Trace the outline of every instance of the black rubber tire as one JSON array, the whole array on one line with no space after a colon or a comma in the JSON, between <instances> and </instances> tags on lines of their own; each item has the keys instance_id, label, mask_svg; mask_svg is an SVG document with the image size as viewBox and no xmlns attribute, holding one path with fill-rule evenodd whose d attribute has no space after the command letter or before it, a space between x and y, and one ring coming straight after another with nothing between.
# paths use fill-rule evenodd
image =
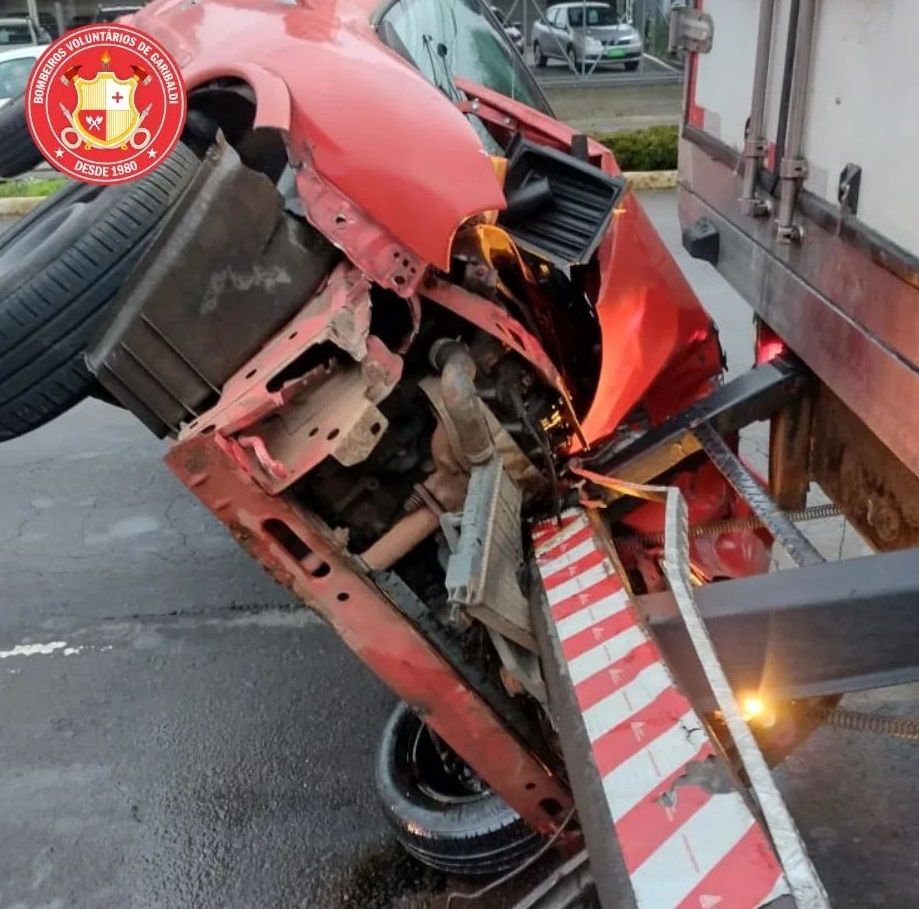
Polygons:
<instances>
[{"instance_id":1,"label":"black rubber tire","mask_svg":"<svg viewBox=\"0 0 919 909\"><path fill-rule=\"evenodd\" d=\"M624 64L625 71L632 72L637 70L639 65L640 61L629 61Z\"/></svg>"},{"instance_id":2,"label":"black rubber tire","mask_svg":"<svg viewBox=\"0 0 919 909\"><path fill-rule=\"evenodd\" d=\"M412 760L412 745L419 733L425 733L424 725L403 702L397 706L383 730L377 753L375 781L385 814L402 846L421 863L445 873L474 876L501 874L516 867L539 847L541 840L506 803L483 784L481 794L452 801L433 797Z\"/></svg>"},{"instance_id":3,"label":"black rubber tire","mask_svg":"<svg viewBox=\"0 0 919 909\"><path fill-rule=\"evenodd\" d=\"M11 101L0 110L0 177L8 178L17 176L33 168L43 160L42 156L33 141L26 124L24 95Z\"/></svg>"},{"instance_id":4,"label":"black rubber tire","mask_svg":"<svg viewBox=\"0 0 919 909\"><path fill-rule=\"evenodd\" d=\"M24 434L61 414L87 396L95 383L84 362L85 349L93 338L106 309L155 234L159 224L184 191L200 166L200 159L181 143L163 164L146 177L125 185L101 187L75 183L56 193L0 237L0 442Z\"/></svg>"},{"instance_id":5,"label":"black rubber tire","mask_svg":"<svg viewBox=\"0 0 919 909\"><path fill-rule=\"evenodd\" d=\"M536 66L540 68L545 68L547 65L547 57L542 52L540 44L537 42L533 42L533 52Z\"/></svg>"}]
</instances>

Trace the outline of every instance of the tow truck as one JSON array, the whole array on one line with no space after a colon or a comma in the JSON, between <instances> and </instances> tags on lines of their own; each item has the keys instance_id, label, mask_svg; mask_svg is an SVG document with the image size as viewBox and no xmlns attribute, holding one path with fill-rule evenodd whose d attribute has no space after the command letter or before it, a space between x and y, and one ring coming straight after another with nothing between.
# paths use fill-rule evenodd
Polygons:
<instances>
[{"instance_id":1,"label":"tow truck","mask_svg":"<svg viewBox=\"0 0 919 909\"><path fill-rule=\"evenodd\" d=\"M346 645L404 701L385 730L376 772L384 806L404 846L418 858L445 871L513 876L553 849L559 862L517 907L820 909L830 902L770 770L824 722L919 738L919 725L840 708L844 693L919 680L919 439L915 300L919 245L909 173L912 121L887 114L864 79L897 88L897 103L914 110L917 88L893 47L919 28L919 9L909 0L868 7L853 0L700 0L672 11L671 45L688 56L678 195L686 250L720 270L750 304L758 324L754 368L725 382L716 330L654 232L609 151L553 120L534 82L485 6L457 2L446 17L436 2L276 4L261 0L154 1L134 17L182 61L191 113L183 147L164 166L178 199L148 183L99 200L78 188L51 205L59 222L101 232L100 210L126 243L135 222L145 227L99 335L83 339L96 391L124 405L157 434L173 437L166 463L253 559L329 623ZM829 564L798 525L841 512L874 548L873 555ZM48 419L64 398L26 399L42 380L28 380L4 401L0 428L10 436ZM737 434L758 421L770 422L768 477L761 477L738 455ZM58 267L59 254L35 277L37 252L14 284L22 300ZM794 568L770 572L772 549L782 549ZM18 373L49 363L51 344ZM48 307L68 290L46 282ZM878 145L879 124L903 134ZM14 232L19 245L44 215ZM816 484L830 502L808 500ZM84 375L65 362L71 384Z\"/></svg>"},{"instance_id":2,"label":"tow truck","mask_svg":"<svg viewBox=\"0 0 919 909\"><path fill-rule=\"evenodd\" d=\"M916 722L840 708L842 694L916 681L917 630L912 609L918 587L919 430L915 421L919 349L915 338L919 236L912 197L910 119L919 87L898 49L919 11L906 2L871 10L856 2L821 3L816 0L697 0L673 8L670 49L686 54L687 72L679 157L679 208L685 249L715 267L751 306L756 324L756 367L614 456L587 456L594 483L620 497L649 492L628 485L656 483L683 460L703 452L744 499L796 567L748 579L699 584L691 575L685 515L678 490L657 488L666 501L664 563L669 591L633 599L637 620L647 628L690 705L716 705L715 724L707 727L713 758L704 773L691 759L652 796L642 798L644 779L604 739L594 739L573 644L570 601L557 592L565 566L575 578L584 566L566 528L545 529L536 541L550 628L544 646L572 772L597 897L601 906L830 906L829 900L768 768L806 735L808 720L917 740ZM870 556L829 563L795 524L838 509L875 552ZM763 418L770 421L768 482L753 475L723 440ZM753 814L735 825L725 816L693 824L713 801L735 797L716 773L740 772L740 796ZM630 752L646 751L653 779L666 776L664 733L650 746L646 718L635 711L625 725L634 735ZM575 863L555 899L527 898L520 906L575 906ZM676 739L688 755L705 725L689 712ZM798 730L775 733L775 714L797 717ZM814 484L830 499L826 513L807 502ZM571 520L595 529L596 517L572 514ZM616 567L616 542L604 541L605 554ZM628 677L610 654L612 671Z\"/></svg>"}]
</instances>

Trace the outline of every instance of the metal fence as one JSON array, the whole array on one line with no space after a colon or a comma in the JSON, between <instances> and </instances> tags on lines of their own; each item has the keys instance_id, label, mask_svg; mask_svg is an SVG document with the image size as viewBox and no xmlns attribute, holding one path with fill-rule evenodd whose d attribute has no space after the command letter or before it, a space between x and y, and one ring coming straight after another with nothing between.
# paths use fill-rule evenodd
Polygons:
<instances>
[{"instance_id":1,"label":"metal fence","mask_svg":"<svg viewBox=\"0 0 919 909\"><path fill-rule=\"evenodd\" d=\"M552 47L543 47L551 58L564 62L570 76L579 80L587 80L600 73L608 73L607 64L616 64L617 60L606 55L606 44L599 51L588 54L570 52L577 43L554 29L546 14L555 4L549 0L500 0L500 9L505 21L518 27L523 35L531 65L536 62L532 56L534 30L538 32L542 41L552 41ZM644 57L649 57L661 67L677 70L682 68L682 57L669 55L668 47L670 10L677 0L607 0L606 5L617 13L621 22L631 24L641 37ZM588 23L588 7L597 5L597 0L582 0L581 22ZM535 30L537 22L544 27Z\"/></svg>"}]
</instances>

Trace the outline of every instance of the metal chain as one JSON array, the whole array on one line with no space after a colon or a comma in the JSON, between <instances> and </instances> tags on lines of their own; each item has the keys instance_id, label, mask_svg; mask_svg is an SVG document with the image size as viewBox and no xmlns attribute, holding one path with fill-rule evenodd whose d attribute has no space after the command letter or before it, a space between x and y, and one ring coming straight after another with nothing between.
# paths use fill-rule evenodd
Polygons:
<instances>
[{"instance_id":1,"label":"metal chain","mask_svg":"<svg viewBox=\"0 0 919 909\"><path fill-rule=\"evenodd\" d=\"M776 542L799 568L822 564L826 561L810 540L785 515L778 507L767 492L711 424L704 423L694 429L693 433L714 466L764 523Z\"/></svg>"}]
</instances>

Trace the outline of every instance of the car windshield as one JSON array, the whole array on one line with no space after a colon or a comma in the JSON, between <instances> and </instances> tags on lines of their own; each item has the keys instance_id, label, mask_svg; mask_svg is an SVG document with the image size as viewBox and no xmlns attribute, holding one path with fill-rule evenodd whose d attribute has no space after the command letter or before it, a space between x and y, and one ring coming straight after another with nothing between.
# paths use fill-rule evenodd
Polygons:
<instances>
[{"instance_id":1,"label":"car windshield","mask_svg":"<svg viewBox=\"0 0 919 909\"><path fill-rule=\"evenodd\" d=\"M459 93L453 81L458 77L464 78L544 112L549 112L545 99L525 63L479 0L398 0L380 16L379 31L382 40L416 66L425 77L450 97L458 99Z\"/></svg>"},{"instance_id":2,"label":"car windshield","mask_svg":"<svg viewBox=\"0 0 919 909\"><path fill-rule=\"evenodd\" d=\"M34 43L33 34L27 22L19 23L5 22L7 23L0 23L0 47L5 46L30 45Z\"/></svg>"},{"instance_id":3,"label":"car windshield","mask_svg":"<svg viewBox=\"0 0 919 909\"><path fill-rule=\"evenodd\" d=\"M588 27L619 25L619 15L609 6L586 6L586 21ZM569 24L574 28L583 28L585 7L569 7L568 16Z\"/></svg>"},{"instance_id":4,"label":"car windshield","mask_svg":"<svg viewBox=\"0 0 919 909\"><path fill-rule=\"evenodd\" d=\"M35 61L33 57L21 57L0 62L0 98L14 98L24 93L29 74Z\"/></svg>"}]
</instances>

